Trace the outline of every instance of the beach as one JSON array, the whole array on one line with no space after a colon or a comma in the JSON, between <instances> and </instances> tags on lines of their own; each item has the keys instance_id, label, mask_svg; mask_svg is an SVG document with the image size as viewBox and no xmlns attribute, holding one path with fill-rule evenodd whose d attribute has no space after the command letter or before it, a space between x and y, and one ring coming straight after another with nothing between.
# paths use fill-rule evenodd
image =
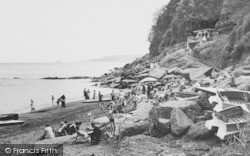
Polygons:
<instances>
[{"instance_id":1,"label":"beach","mask_svg":"<svg viewBox=\"0 0 250 156\"><path fill-rule=\"evenodd\" d=\"M74 123L74 121L78 120L82 122L82 126L86 126L89 125L89 120L87 114L89 112L94 110L99 107L97 103L83 103L84 100L79 100L81 101L78 101L66 103L66 108L61 108L61 106L49 107L33 112L19 114L19 119L21 120L25 120L25 123L22 125L16 125L0 127L0 142L3 143L19 144L23 143L23 144L27 143L31 144L37 142L39 137L42 136L44 129L44 124L49 123L54 129L58 129L60 125L60 122L64 121L68 121L70 123Z\"/></svg>"}]
</instances>

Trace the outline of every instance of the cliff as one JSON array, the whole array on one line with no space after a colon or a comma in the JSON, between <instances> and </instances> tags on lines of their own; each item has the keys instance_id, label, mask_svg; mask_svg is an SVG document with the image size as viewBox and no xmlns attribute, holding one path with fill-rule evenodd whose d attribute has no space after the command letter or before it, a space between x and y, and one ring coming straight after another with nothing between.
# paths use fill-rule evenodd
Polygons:
<instances>
[{"instance_id":1,"label":"cliff","mask_svg":"<svg viewBox=\"0 0 250 156\"><path fill-rule=\"evenodd\" d=\"M159 10L156 14L152 28L148 38L150 45L149 49L150 55L156 58L162 66L168 67L169 63L168 61L174 58L177 59L177 66L181 67L184 66L192 66L193 62L186 58L187 52L189 56L199 59L198 61L210 66L216 66L220 68L224 68L231 65L248 64L250 63L249 51L250 49L250 0L171 0L168 4ZM188 36L193 35L193 31L203 29L208 28L214 29L219 35L213 38L213 40L206 43L195 46L192 52L189 53L185 46ZM186 65L180 64L184 60L188 60Z\"/></svg>"}]
</instances>

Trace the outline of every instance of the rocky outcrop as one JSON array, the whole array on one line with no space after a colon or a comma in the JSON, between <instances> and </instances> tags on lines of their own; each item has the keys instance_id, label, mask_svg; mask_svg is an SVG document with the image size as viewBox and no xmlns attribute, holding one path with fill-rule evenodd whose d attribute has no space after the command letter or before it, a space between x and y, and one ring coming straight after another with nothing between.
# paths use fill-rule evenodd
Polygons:
<instances>
[{"instance_id":1,"label":"rocky outcrop","mask_svg":"<svg viewBox=\"0 0 250 156\"><path fill-rule=\"evenodd\" d=\"M187 36L191 34L195 30L203 29L208 28L214 28L216 23L219 19L221 13L222 5L225 0L212 0L208 1L198 0L195 1L191 0L171 0L168 5L165 6L161 9L156 17L156 23L152 27L151 33L149 34L149 38L151 42L150 47L150 54L154 56L155 55L159 54L165 50L165 47L179 43L186 42Z\"/></svg>"}]
</instances>

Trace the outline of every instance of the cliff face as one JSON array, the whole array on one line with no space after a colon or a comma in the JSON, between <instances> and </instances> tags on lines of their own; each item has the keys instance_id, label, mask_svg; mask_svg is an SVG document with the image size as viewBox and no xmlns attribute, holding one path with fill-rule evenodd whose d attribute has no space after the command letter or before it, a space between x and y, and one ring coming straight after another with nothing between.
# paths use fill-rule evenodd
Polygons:
<instances>
[{"instance_id":1,"label":"cliff face","mask_svg":"<svg viewBox=\"0 0 250 156\"><path fill-rule=\"evenodd\" d=\"M250 47L250 0L176 0L171 0L168 5L167 5L158 12L154 25L153 25L149 36L150 46L150 56L159 56L168 57L169 48L171 48L175 45L187 41L187 37L195 30L210 28L215 28L219 35L212 41L202 45L196 46L192 54L189 54L197 58L202 62L208 65L223 68L229 65L233 65L241 62L248 63L250 62L250 58L248 58Z\"/></svg>"}]
</instances>

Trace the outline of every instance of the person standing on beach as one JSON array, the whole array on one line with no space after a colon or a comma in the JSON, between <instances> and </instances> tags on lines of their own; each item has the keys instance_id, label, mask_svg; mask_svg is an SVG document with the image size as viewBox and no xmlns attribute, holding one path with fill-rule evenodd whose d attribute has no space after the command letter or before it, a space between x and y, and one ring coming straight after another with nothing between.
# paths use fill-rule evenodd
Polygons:
<instances>
[{"instance_id":1,"label":"person standing on beach","mask_svg":"<svg viewBox=\"0 0 250 156\"><path fill-rule=\"evenodd\" d=\"M52 94L51 97L52 103L54 103L54 96Z\"/></svg>"},{"instance_id":2,"label":"person standing on beach","mask_svg":"<svg viewBox=\"0 0 250 156\"><path fill-rule=\"evenodd\" d=\"M30 104L31 108L31 112L35 111L33 99L31 99L31 103Z\"/></svg>"},{"instance_id":3,"label":"person standing on beach","mask_svg":"<svg viewBox=\"0 0 250 156\"><path fill-rule=\"evenodd\" d=\"M103 106L103 102L102 104L103 98L103 96L99 90L98 97L98 103L102 110Z\"/></svg>"},{"instance_id":4,"label":"person standing on beach","mask_svg":"<svg viewBox=\"0 0 250 156\"><path fill-rule=\"evenodd\" d=\"M90 90L88 88L87 93L87 99L90 99Z\"/></svg>"},{"instance_id":5,"label":"person standing on beach","mask_svg":"<svg viewBox=\"0 0 250 156\"><path fill-rule=\"evenodd\" d=\"M96 95L96 91L94 89L93 94L93 99L95 99Z\"/></svg>"},{"instance_id":6,"label":"person standing on beach","mask_svg":"<svg viewBox=\"0 0 250 156\"><path fill-rule=\"evenodd\" d=\"M60 104L61 100L59 97L56 102L58 106Z\"/></svg>"},{"instance_id":7,"label":"person standing on beach","mask_svg":"<svg viewBox=\"0 0 250 156\"><path fill-rule=\"evenodd\" d=\"M66 99L65 95L62 95L61 98L62 108L63 108L67 107L65 105Z\"/></svg>"},{"instance_id":8,"label":"person standing on beach","mask_svg":"<svg viewBox=\"0 0 250 156\"><path fill-rule=\"evenodd\" d=\"M85 100L87 99L87 93L86 88L84 88L83 93Z\"/></svg>"}]
</instances>

